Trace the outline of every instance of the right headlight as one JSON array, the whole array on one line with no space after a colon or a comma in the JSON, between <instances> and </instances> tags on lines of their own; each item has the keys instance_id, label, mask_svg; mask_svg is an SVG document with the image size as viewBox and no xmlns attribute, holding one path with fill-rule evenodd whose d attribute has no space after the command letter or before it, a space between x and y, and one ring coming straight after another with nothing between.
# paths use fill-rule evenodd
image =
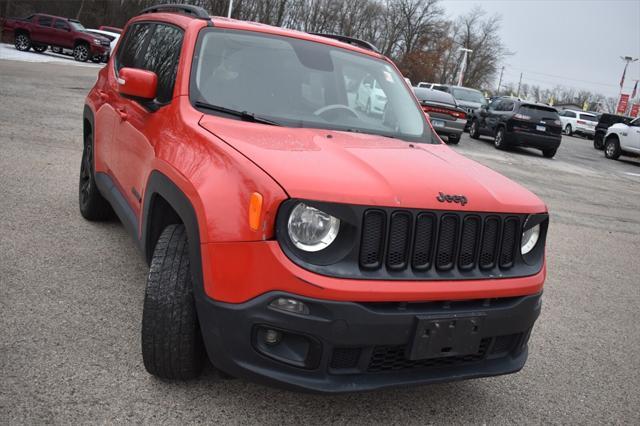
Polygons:
<instances>
[{"instance_id":1,"label":"right headlight","mask_svg":"<svg viewBox=\"0 0 640 426\"><path fill-rule=\"evenodd\" d=\"M336 238L338 234L340 226L340 220L333 216L313 207L309 206L304 203L300 203L295 206L289 216L287 224L288 234L293 244L301 250L309 252L317 252L329 246Z\"/></svg>"},{"instance_id":2,"label":"right headlight","mask_svg":"<svg viewBox=\"0 0 640 426\"><path fill-rule=\"evenodd\" d=\"M522 255L529 253L536 245L539 239L540 235L540 224L538 224L526 230L522 233L521 246L521 251Z\"/></svg>"}]
</instances>

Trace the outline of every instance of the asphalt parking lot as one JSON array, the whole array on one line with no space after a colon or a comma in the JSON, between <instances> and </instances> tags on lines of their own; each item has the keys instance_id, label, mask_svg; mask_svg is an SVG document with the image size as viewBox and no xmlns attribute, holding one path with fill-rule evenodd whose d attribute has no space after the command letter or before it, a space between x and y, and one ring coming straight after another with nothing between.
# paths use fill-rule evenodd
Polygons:
<instances>
[{"instance_id":1,"label":"asphalt parking lot","mask_svg":"<svg viewBox=\"0 0 640 426\"><path fill-rule=\"evenodd\" d=\"M524 370L515 375L423 387L334 396L299 394L265 387L240 380L223 380L211 368L196 382L177 383L158 380L145 373L140 353L140 324L146 274L146 265L120 223L95 224L82 219L77 208L77 183L81 152L81 117L84 96L95 80L97 68L63 64L18 62L0 59L0 302L0 424L155 422L178 423L383 423L405 424L564 423L613 423L640 424L640 328L637 321L640 304L640 159L608 160L585 139L565 137L556 158L548 161L536 150L496 151L489 140L473 141L466 134L455 149L525 185L549 204L551 221L547 255L548 271L543 310L531 340L530 358Z\"/></svg>"}]
</instances>

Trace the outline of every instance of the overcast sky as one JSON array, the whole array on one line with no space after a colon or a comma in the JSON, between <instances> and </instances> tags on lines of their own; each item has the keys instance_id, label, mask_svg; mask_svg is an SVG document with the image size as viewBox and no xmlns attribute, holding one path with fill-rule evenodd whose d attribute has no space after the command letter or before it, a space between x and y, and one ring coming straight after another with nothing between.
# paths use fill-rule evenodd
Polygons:
<instances>
[{"instance_id":1,"label":"overcast sky","mask_svg":"<svg viewBox=\"0 0 640 426\"><path fill-rule=\"evenodd\" d=\"M498 14L502 16L501 35L506 47L515 54L505 59L504 80L518 83L519 73L523 71L523 83L536 84L546 88L561 85L585 89L611 96L618 96L620 80L624 66L620 56L640 57L640 0L443 0L441 4L449 17L456 17L479 5L489 14ZM629 66L624 87L626 93L630 93L634 84L633 79L640 79L640 60Z\"/></svg>"}]
</instances>

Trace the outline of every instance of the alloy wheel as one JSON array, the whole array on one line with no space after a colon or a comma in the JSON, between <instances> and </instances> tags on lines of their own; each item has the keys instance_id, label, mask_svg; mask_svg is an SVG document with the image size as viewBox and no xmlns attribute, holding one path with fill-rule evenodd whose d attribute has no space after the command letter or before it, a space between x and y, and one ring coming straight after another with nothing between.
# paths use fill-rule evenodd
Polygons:
<instances>
[{"instance_id":1,"label":"alloy wheel","mask_svg":"<svg viewBox=\"0 0 640 426\"><path fill-rule=\"evenodd\" d=\"M30 42L28 37L24 35L18 35L15 39L15 45L18 50L24 51L29 50L30 46Z\"/></svg>"},{"instance_id":2,"label":"alloy wheel","mask_svg":"<svg viewBox=\"0 0 640 426\"><path fill-rule=\"evenodd\" d=\"M83 156L81 164L80 179L80 191L81 203L84 204L89 200L90 194L90 190L92 182L91 154L91 145L88 143L83 151Z\"/></svg>"},{"instance_id":3,"label":"alloy wheel","mask_svg":"<svg viewBox=\"0 0 640 426\"><path fill-rule=\"evenodd\" d=\"M74 50L74 58L78 61L84 62L87 61L89 56L87 47L83 45L78 45Z\"/></svg>"}]
</instances>

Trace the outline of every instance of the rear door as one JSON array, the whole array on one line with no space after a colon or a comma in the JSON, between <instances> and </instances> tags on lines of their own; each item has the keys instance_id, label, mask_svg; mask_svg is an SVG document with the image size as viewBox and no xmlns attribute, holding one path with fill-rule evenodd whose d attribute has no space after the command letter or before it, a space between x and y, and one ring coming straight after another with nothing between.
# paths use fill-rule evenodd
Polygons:
<instances>
[{"instance_id":1,"label":"rear door","mask_svg":"<svg viewBox=\"0 0 640 426\"><path fill-rule=\"evenodd\" d=\"M640 153L640 118L637 118L629 124L628 127L627 137L628 145L625 149L636 153Z\"/></svg>"},{"instance_id":2,"label":"rear door","mask_svg":"<svg viewBox=\"0 0 640 426\"><path fill-rule=\"evenodd\" d=\"M497 99L490 103L487 109L487 113L484 119L484 133L490 135L494 135L496 128L501 116L501 112L506 101L502 99Z\"/></svg>"},{"instance_id":3,"label":"rear door","mask_svg":"<svg viewBox=\"0 0 640 426\"><path fill-rule=\"evenodd\" d=\"M50 16L38 15L37 19L32 28L31 37L32 41L42 44L49 44L54 35L54 31L52 27L54 18Z\"/></svg>"},{"instance_id":4,"label":"rear door","mask_svg":"<svg viewBox=\"0 0 640 426\"><path fill-rule=\"evenodd\" d=\"M71 38L71 28L69 24L66 20L60 19L56 19L53 25L53 29L50 44L61 47L68 47L68 39Z\"/></svg>"},{"instance_id":5,"label":"rear door","mask_svg":"<svg viewBox=\"0 0 640 426\"><path fill-rule=\"evenodd\" d=\"M155 146L162 141L149 139L149 130L162 125L173 118L168 115L169 105L172 101L175 81L183 38L183 30L172 25L161 23L146 24L141 23L139 28L132 29L135 33L130 42L126 40L116 67L116 72L123 67L143 69L155 72L158 78L157 96L154 102L161 107L153 113L144 105L134 99L118 96L114 106L121 120L115 126L112 169L123 194L138 217L151 164L155 155Z\"/></svg>"}]
</instances>

